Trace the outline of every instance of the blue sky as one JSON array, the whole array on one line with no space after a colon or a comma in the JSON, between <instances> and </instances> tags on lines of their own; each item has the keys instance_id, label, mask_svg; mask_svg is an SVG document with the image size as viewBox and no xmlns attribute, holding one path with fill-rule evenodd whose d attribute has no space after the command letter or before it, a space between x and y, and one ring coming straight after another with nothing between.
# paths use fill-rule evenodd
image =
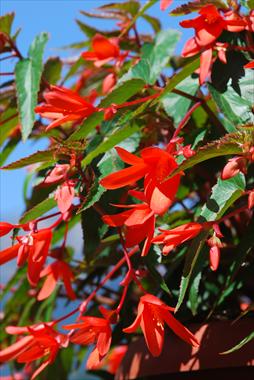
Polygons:
<instances>
[{"instance_id":1,"label":"blue sky","mask_svg":"<svg viewBox=\"0 0 254 380\"><path fill-rule=\"evenodd\" d=\"M16 15L14 23L14 30L21 27L22 29L18 38L18 45L22 53L26 55L29 46L35 36L42 31L47 31L50 35L50 39L46 47L45 58L58 55L63 57L73 54L71 51L62 51L56 50L56 48L76 42L83 41L85 37L75 22L76 17L100 29L110 29L112 25L111 21L88 19L83 16L78 12L81 10L90 10L111 1L91 0L42 0L1 0L0 11L1 15L14 11ZM15 222L24 210L24 204L22 198L22 188L26 172L25 168L20 170L1 172L1 220L6 220ZM42 149L46 147L46 141L35 144L30 142L25 143L20 143L16 150L12 153L7 162L11 162L34 152L38 149ZM150 9L150 14L159 18L164 28L174 28L179 29L178 22L181 20L177 17L169 17L167 12L160 12L159 2ZM150 32L151 30L147 23L142 21L137 25L142 32ZM191 33L185 29L182 41ZM179 53L183 43L180 43L177 49ZM177 0L178 4L182 1Z\"/></svg>"}]
</instances>

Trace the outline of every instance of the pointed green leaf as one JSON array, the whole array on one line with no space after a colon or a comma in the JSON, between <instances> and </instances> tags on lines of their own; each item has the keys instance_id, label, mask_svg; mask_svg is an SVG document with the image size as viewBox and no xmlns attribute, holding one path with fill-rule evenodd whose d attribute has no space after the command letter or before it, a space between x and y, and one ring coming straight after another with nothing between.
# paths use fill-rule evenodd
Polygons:
<instances>
[{"instance_id":1,"label":"pointed green leaf","mask_svg":"<svg viewBox=\"0 0 254 380\"><path fill-rule=\"evenodd\" d=\"M20 219L19 223L25 223L29 222L38 218L49 211L55 207L56 207L57 203L53 196L50 196L50 197L44 200L33 207L29 210L24 213L24 214Z\"/></svg>"},{"instance_id":2,"label":"pointed green leaf","mask_svg":"<svg viewBox=\"0 0 254 380\"><path fill-rule=\"evenodd\" d=\"M0 31L3 33L7 33L5 34L10 35L11 31L11 29L15 14L13 11L12 13L8 13L0 17Z\"/></svg>"},{"instance_id":3,"label":"pointed green leaf","mask_svg":"<svg viewBox=\"0 0 254 380\"><path fill-rule=\"evenodd\" d=\"M38 151L29 156L26 157L9 164L1 168L1 169L8 170L18 169L35 163L45 162L49 161L49 164L58 160L59 156L58 155L54 155L54 151L52 150L45 150L43 151Z\"/></svg>"},{"instance_id":4,"label":"pointed green leaf","mask_svg":"<svg viewBox=\"0 0 254 380\"><path fill-rule=\"evenodd\" d=\"M252 340L254 339L254 331L252 332L246 337L242 340L236 345L230 349L221 353L221 355L229 354L240 349L241 348Z\"/></svg>"},{"instance_id":5,"label":"pointed green leaf","mask_svg":"<svg viewBox=\"0 0 254 380\"><path fill-rule=\"evenodd\" d=\"M29 52L29 58L21 60L16 64L15 71L17 94L19 114L22 128L22 137L24 142L30 134L34 125L35 117L34 109L37 104L37 99L40 83L43 66L43 56L44 48L48 39L48 33L42 33L36 37L30 47Z\"/></svg>"},{"instance_id":6,"label":"pointed green leaf","mask_svg":"<svg viewBox=\"0 0 254 380\"><path fill-rule=\"evenodd\" d=\"M159 76L162 71L169 61L169 57L170 58L174 52L177 43L180 37L180 33L176 30L168 29L158 33L153 44L146 44L142 47L142 51L141 60L134 66L120 79L120 83L134 78L138 79L142 79L145 83L151 85L155 83Z\"/></svg>"}]
</instances>

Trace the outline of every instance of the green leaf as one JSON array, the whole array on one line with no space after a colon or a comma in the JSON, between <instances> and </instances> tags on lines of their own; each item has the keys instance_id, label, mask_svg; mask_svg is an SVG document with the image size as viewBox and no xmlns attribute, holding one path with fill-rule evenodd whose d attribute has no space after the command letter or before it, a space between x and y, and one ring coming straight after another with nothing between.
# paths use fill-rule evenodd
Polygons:
<instances>
[{"instance_id":1,"label":"green leaf","mask_svg":"<svg viewBox=\"0 0 254 380\"><path fill-rule=\"evenodd\" d=\"M128 24L126 28L122 31L119 37L121 38L124 35L128 32L136 22L138 18L143 16L148 9L154 5L157 1L158 0L148 0L140 10L136 14L133 18Z\"/></svg>"},{"instance_id":2,"label":"green leaf","mask_svg":"<svg viewBox=\"0 0 254 380\"><path fill-rule=\"evenodd\" d=\"M223 355L228 354L229 354L240 349L241 348L252 340L254 339L254 331L252 332L246 337L242 340L236 345L230 349L219 354Z\"/></svg>"},{"instance_id":3,"label":"green leaf","mask_svg":"<svg viewBox=\"0 0 254 380\"><path fill-rule=\"evenodd\" d=\"M79 20L76 20L77 23L80 29L88 38L92 38L96 33L100 33L99 32L97 29L90 26Z\"/></svg>"},{"instance_id":4,"label":"green leaf","mask_svg":"<svg viewBox=\"0 0 254 380\"><path fill-rule=\"evenodd\" d=\"M200 214L199 219L200 222L217 220L222 217L226 210L244 193L245 189L245 179L244 174L240 173L235 176L227 180L223 180L219 177L217 184L213 187L211 196L203 207Z\"/></svg>"},{"instance_id":5,"label":"green leaf","mask_svg":"<svg viewBox=\"0 0 254 380\"><path fill-rule=\"evenodd\" d=\"M198 304L198 297L199 287L202 276L202 272L200 270L200 273L199 271L193 280L190 289L189 297L191 310L193 315L195 316L197 314Z\"/></svg>"},{"instance_id":6,"label":"green leaf","mask_svg":"<svg viewBox=\"0 0 254 380\"><path fill-rule=\"evenodd\" d=\"M57 203L54 198L53 196L44 200L33 207L29 210L24 213L19 222L20 223L26 223L30 221L34 220L38 218L49 211L53 208L56 207Z\"/></svg>"},{"instance_id":7,"label":"green leaf","mask_svg":"<svg viewBox=\"0 0 254 380\"><path fill-rule=\"evenodd\" d=\"M252 10L254 9L254 0L247 0L247 5L251 11Z\"/></svg>"},{"instance_id":8,"label":"green leaf","mask_svg":"<svg viewBox=\"0 0 254 380\"><path fill-rule=\"evenodd\" d=\"M156 18L150 15L146 14L145 14L141 17L144 19L150 24L154 31L156 33L160 32L161 28L161 24L159 20Z\"/></svg>"},{"instance_id":9,"label":"green leaf","mask_svg":"<svg viewBox=\"0 0 254 380\"><path fill-rule=\"evenodd\" d=\"M103 99L98 107L107 107L111 105L112 103L119 104L123 103L134 95L138 93L144 86L145 85L143 81L144 80L136 79L131 79L127 81L123 83L122 83Z\"/></svg>"},{"instance_id":10,"label":"green leaf","mask_svg":"<svg viewBox=\"0 0 254 380\"><path fill-rule=\"evenodd\" d=\"M202 209L199 218L198 222L210 221L214 221L222 217L222 216L226 211L243 193L245 189L245 180L244 175L241 173L234 177L224 181L219 178L217 184L213 187L211 196ZM209 231L202 231L192 242L186 254L186 256L184 268L180 286L180 291L176 310L179 309L184 299L189 286L198 273L197 269L199 265L201 265L200 261L204 261L205 259L204 255L201 255L203 246L209 234Z\"/></svg>"},{"instance_id":11,"label":"green leaf","mask_svg":"<svg viewBox=\"0 0 254 380\"><path fill-rule=\"evenodd\" d=\"M53 150L45 150L43 151L38 151L29 156L20 159L1 168L1 169L8 170L18 169L35 163L45 162L49 161L51 164L59 159L59 155L55 155Z\"/></svg>"},{"instance_id":12,"label":"green leaf","mask_svg":"<svg viewBox=\"0 0 254 380\"><path fill-rule=\"evenodd\" d=\"M179 72L169 79L168 83L165 87L161 93L161 95L152 102L152 106L153 105L155 104L169 92L170 92L180 83L186 78L191 75L194 71L198 69L200 65L200 61L199 57L194 59L193 59L182 68Z\"/></svg>"},{"instance_id":13,"label":"green leaf","mask_svg":"<svg viewBox=\"0 0 254 380\"><path fill-rule=\"evenodd\" d=\"M22 127L22 137L25 142L32 130L35 119L34 109L37 104L37 99L40 83L43 66L43 54L44 48L48 39L48 33L42 33L36 37L30 47L29 52L29 58L21 60L16 64L15 71L17 94L19 114Z\"/></svg>"},{"instance_id":14,"label":"green leaf","mask_svg":"<svg viewBox=\"0 0 254 380\"><path fill-rule=\"evenodd\" d=\"M43 75L42 73L42 75L45 80L51 84L55 84L60 80L61 76L62 67L62 63L59 57L52 57L48 59L44 65Z\"/></svg>"},{"instance_id":15,"label":"green leaf","mask_svg":"<svg viewBox=\"0 0 254 380\"><path fill-rule=\"evenodd\" d=\"M106 189L99 184L99 179L97 178L95 178L95 180L85 200L80 206L78 210L78 214L79 213L91 207L97 202L98 202L102 195L106 190Z\"/></svg>"},{"instance_id":16,"label":"green leaf","mask_svg":"<svg viewBox=\"0 0 254 380\"><path fill-rule=\"evenodd\" d=\"M153 44L146 44L142 47L142 51L141 60L134 66L120 79L120 84L124 81L129 80L134 78L138 79L142 79L145 83L151 85L155 83L163 69L169 61L170 56L173 54L176 46L176 44L180 37L180 33L176 30L168 29L169 30L164 30L158 33Z\"/></svg>"},{"instance_id":17,"label":"green leaf","mask_svg":"<svg viewBox=\"0 0 254 380\"><path fill-rule=\"evenodd\" d=\"M223 93L218 92L212 85L209 85L209 89L214 100L217 105L224 116L232 125L235 130L238 125L247 124L254 124L254 116L252 111L253 95L253 74L251 70L246 70L245 76L239 80L239 85L241 92L241 96L234 90L232 86L228 86L228 90Z\"/></svg>"},{"instance_id":18,"label":"green leaf","mask_svg":"<svg viewBox=\"0 0 254 380\"><path fill-rule=\"evenodd\" d=\"M141 80L132 79L132 80L127 81L119 86L115 89L108 95L102 100L98 107L108 107L113 103L120 104L126 101L142 89L145 83ZM103 121L104 116L104 112L96 112L86 119L82 125L69 137L67 141L77 140L86 138L94 129L98 125Z\"/></svg>"},{"instance_id":19,"label":"green leaf","mask_svg":"<svg viewBox=\"0 0 254 380\"><path fill-rule=\"evenodd\" d=\"M139 127L137 124L133 123L134 124L128 124L123 127L116 130L110 135L105 137L103 142L100 144L91 152L83 159L82 164L83 167L87 166L94 158L103 153L104 153L115 146L116 145L120 143L124 140L129 137L136 132L139 131Z\"/></svg>"},{"instance_id":20,"label":"green leaf","mask_svg":"<svg viewBox=\"0 0 254 380\"><path fill-rule=\"evenodd\" d=\"M0 137L0 145L2 145L4 143L10 132L18 123L18 114L16 108L13 108L9 106L1 115L0 118L0 126L1 130Z\"/></svg>"},{"instance_id":21,"label":"green leaf","mask_svg":"<svg viewBox=\"0 0 254 380\"><path fill-rule=\"evenodd\" d=\"M112 3L104 5L101 6L96 9L101 10L118 10L129 13L133 16L134 16L138 13L140 6L139 2L134 0L130 0L125 2L119 3Z\"/></svg>"},{"instance_id":22,"label":"green leaf","mask_svg":"<svg viewBox=\"0 0 254 380\"><path fill-rule=\"evenodd\" d=\"M19 142L19 138L13 138L8 141L8 142L5 146L2 152L1 153L0 162L0 166L2 166L9 156L13 151L16 147Z\"/></svg>"},{"instance_id":23,"label":"green leaf","mask_svg":"<svg viewBox=\"0 0 254 380\"><path fill-rule=\"evenodd\" d=\"M246 136L243 131L232 134L225 135L224 137L219 140L214 141L198 149L195 155L191 157L186 160L172 173L171 177L180 172L190 168L202 162L216 157L228 155L233 155L237 154L242 153L242 145L245 141Z\"/></svg>"},{"instance_id":24,"label":"green leaf","mask_svg":"<svg viewBox=\"0 0 254 380\"><path fill-rule=\"evenodd\" d=\"M12 13L8 13L0 17L0 31L3 33L7 33L5 34L10 35L11 31L11 29L15 14L13 11Z\"/></svg>"},{"instance_id":25,"label":"green leaf","mask_svg":"<svg viewBox=\"0 0 254 380\"><path fill-rule=\"evenodd\" d=\"M183 96L171 92L166 94L159 100L161 100L163 107L168 115L174 118L174 122L176 126L179 124L188 110L190 105L192 102L191 100ZM199 87L199 84L197 78L188 77L182 81L176 88L176 89L184 91L190 95L194 95Z\"/></svg>"}]
</instances>

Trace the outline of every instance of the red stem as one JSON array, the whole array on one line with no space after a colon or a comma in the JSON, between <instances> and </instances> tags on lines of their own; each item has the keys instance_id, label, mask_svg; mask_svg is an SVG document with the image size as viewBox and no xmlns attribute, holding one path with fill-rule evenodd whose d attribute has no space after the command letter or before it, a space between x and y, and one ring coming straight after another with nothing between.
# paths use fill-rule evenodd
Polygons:
<instances>
[{"instance_id":1,"label":"red stem","mask_svg":"<svg viewBox=\"0 0 254 380\"><path fill-rule=\"evenodd\" d=\"M199 101L190 108L182 120L179 124L179 125L175 131L172 138L173 139L177 137L181 130L183 128L190 118L192 114L198 107L202 105L202 103L203 102Z\"/></svg>"}]
</instances>

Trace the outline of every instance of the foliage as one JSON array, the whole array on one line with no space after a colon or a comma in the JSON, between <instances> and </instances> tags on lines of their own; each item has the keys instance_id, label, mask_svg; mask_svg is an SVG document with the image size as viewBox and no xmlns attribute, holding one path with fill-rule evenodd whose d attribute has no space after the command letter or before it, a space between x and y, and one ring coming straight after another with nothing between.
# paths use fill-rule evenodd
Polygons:
<instances>
[{"instance_id":1,"label":"foliage","mask_svg":"<svg viewBox=\"0 0 254 380\"><path fill-rule=\"evenodd\" d=\"M25 380L34 373L41 378L68 379L70 374L84 372L82 365L89 344L95 347L87 360L87 369L101 378L111 378L138 326L142 329L150 351L155 357L161 353L164 336L164 325L168 325L179 337L195 347L200 343L179 321L205 323L209 319L253 318L253 264L254 148L253 83L254 27L252 1L248 1L244 7L240 1L192 1L174 7L170 14L161 12L161 18L198 12L198 17L180 22L182 28L194 28L194 36L186 42L180 57L174 54L180 39L180 31L171 29L162 30L161 21L154 16L152 10L159 6L156 0L142 1L130 0L100 5L89 12L81 11L82 18L76 21L85 39L63 48L70 50L70 60L63 60L60 55L43 60L49 34L42 32L32 41L26 58L19 52L18 33L12 31L14 12L0 17L0 52L3 59L13 58L13 78L1 84L1 169L6 171L30 167L24 186L25 211L15 225L3 220L0 224L1 237L10 233L13 244L0 252L0 265L12 262L13 274L1 293L4 309L0 362L10 362L11 373L20 372ZM48 147L11 162L10 156L20 142L28 139L32 141L48 140ZM227 354L242 349L254 339L252 332L236 345L222 353ZM108 31L97 30L95 18L112 20L113 29ZM139 21L144 20L155 34L144 34ZM83 234L82 251L72 246ZM161 10L170 5L171 1L160 1ZM22 370L19 362L30 363ZM17 344L13 334L21 336Z\"/></svg>"}]
</instances>

